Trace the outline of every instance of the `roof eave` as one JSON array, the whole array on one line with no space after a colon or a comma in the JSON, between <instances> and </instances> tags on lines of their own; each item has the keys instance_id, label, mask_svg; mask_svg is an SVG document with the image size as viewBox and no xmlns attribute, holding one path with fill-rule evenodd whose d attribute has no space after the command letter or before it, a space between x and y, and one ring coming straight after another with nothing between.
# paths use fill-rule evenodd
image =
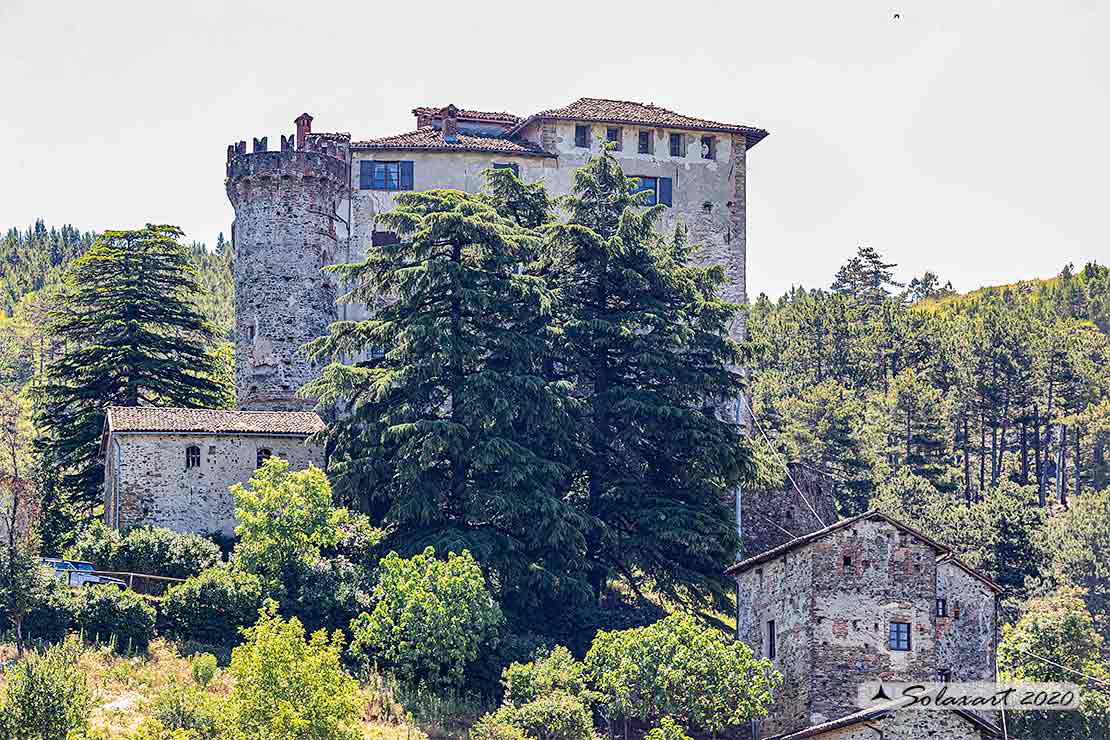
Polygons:
<instances>
[{"instance_id":1,"label":"roof eave","mask_svg":"<svg viewBox=\"0 0 1110 740\"><path fill-rule=\"evenodd\" d=\"M608 123L632 126L642 126L646 128L659 128L692 131L705 131L717 133L727 133L744 135L747 143L745 148L750 149L769 135L768 131L754 127L721 125L717 126L702 126L687 124L660 124L628 119L610 118L592 118L565 116L532 115L522 121L508 131L506 136L514 136L528 126L531 122L548 120L557 121L579 121L585 123Z\"/></svg>"},{"instance_id":2,"label":"roof eave","mask_svg":"<svg viewBox=\"0 0 1110 740\"><path fill-rule=\"evenodd\" d=\"M404 145L384 145L361 142L351 144L351 149L361 151L420 151L449 153L454 152L469 152L474 153L497 154L508 156L527 156L547 158L558 157L554 153L543 151L509 151L467 146L438 147L434 146Z\"/></svg>"}]
</instances>

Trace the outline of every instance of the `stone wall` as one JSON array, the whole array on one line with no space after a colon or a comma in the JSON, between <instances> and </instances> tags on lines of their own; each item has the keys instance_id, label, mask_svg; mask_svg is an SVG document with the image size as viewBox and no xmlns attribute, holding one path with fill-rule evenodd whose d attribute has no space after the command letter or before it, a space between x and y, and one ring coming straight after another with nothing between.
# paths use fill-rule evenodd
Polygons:
<instances>
[{"instance_id":1,"label":"stone wall","mask_svg":"<svg viewBox=\"0 0 1110 740\"><path fill-rule=\"evenodd\" d=\"M936 618L937 668L950 671L952 681L970 681L991 680L995 677L996 633L996 604L995 591L951 560L944 560L937 567L937 599L945 599L947 616Z\"/></svg>"},{"instance_id":2,"label":"stone wall","mask_svg":"<svg viewBox=\"0 0 1110 740\"><path fill-rule=\"evenodd\" d=\"M323 465L323 453L319 446L306 444L304 437L225 434L137 434L117 433L110 436L106 461L105 522L115 528L149 525L163 526L181 532L232 534L235 526L233 499L228 489L234 484L247 482L255 470L259 448L269 449L274 456L289 460L292 470ZM200 465L186 468L186 449L193 444L201 449Z\"/></svg>"},{"instance_id":3,"label":"stone wall","mask_svg":"<svg viewBox=\"0 0 1110 740\"><path fill-rule=\"evenodd\" d=\"M893 740L984 740L979 730L971 723L953 712L917 710L902 710L886 717L810 736L810 740Z\"/></svg>"},{"instance_id":4,"label":"stone wall","mask_svg":"<svg viewBox=\"0 0 1110 740\"><path fill-rule=\"evenodd\" d=\"M838 521L832 482L802 466L790 464L791 474L808 501L809 506L788 481L783 488L771 490L741 490L742 516L742 557L751 557L781 545L797 537L816 531Z\"/></svg>"}]
</instances>

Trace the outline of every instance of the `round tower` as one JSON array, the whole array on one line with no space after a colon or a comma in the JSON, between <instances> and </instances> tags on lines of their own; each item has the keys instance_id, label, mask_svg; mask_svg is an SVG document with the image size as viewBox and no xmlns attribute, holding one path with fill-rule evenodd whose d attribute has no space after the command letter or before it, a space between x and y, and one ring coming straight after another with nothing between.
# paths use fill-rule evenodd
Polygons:
<instances>
[{"instance_id":1,"label":"round tower","mask_svg":"<svg viewBox=\"0 0 1110 740\"><path fill-rule=\"evenodd\" d=\"M307 410L316 404L297 395L300 388L317 374L319 368L306 357L303 345L325 333L337 316L335 283L321 268L335 262L343 222L339 217L340 202L348 197L348 149L331 136L313 136L310 132L311 117L305 114L296 120L297 136L281 136L281 151L268 151L266 138L256 139L249 154L243 141L228 147L226 191L235 213L232 236L235 295L235 366L238 407L245 410Z\"/></svg>"}]
</instances>

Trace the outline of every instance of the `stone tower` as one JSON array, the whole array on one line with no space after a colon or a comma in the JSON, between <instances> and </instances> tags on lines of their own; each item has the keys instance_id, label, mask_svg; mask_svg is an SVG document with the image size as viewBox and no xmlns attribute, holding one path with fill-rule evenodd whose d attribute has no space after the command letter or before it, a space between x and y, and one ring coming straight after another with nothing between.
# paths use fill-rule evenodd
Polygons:
<instances>
[{"instance_id":1,"label":"stone tower","mask_svg":"<svg viewBox=\"0 0 1110 740\"><path fill-rule=\"evenodd\" d=\"M236 389L239 408L246 410L305 410L314 406L314 401L298 397L298 391L319 369L308 360L302 348L309 341L327 333L329 324L337 318L335 282L321 268L336 261L339 245L346 241L346 222L340 215L349 199L349 137L311 135L311 117L306 113L296 119L296 136L282 136L280 151L268 151L267 138L255 139L250 154L243 140L228 147L226 191L235 213L232 233L235 294L235 343Z\"/></svg>"}]
</instances>

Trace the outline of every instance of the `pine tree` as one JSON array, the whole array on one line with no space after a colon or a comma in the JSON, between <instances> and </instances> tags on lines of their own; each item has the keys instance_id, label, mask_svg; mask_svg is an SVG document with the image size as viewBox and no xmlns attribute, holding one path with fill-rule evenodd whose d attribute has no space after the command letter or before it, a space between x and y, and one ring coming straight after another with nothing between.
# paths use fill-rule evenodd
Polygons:
<instances>
[{"instance_id":1,"label":"pine tree","mask_svg":"<svg viewBox=\"0 0 1110 740\"><path fill-rule=\"evenodd\" d=\"M588 534L586 555L595 594L612 574L625 578L634 586L645 576L663 596L681 602L720 600L727 585L719 575L738 547L729 499L733 488L750 470L750 454L736 427L717 419L711 403L739 396L738 347L727 338L727 329L738 308L717 297L724 277L721 267L696 267L681 229L670 239L660 239L653 228L663 206L641 209L633 184L607 151L576 172L573 193L566 200L571 220L551 229L552 264L550 274L559 294L556 377L572 382L586 409L581 419L574 496L593 525Z\"/></svg>"},{"instance_id":2,"label":"pine tree","mask_svg":"<svg viewBox=\"0 0 1110 740\"><path fill-rule=\"evenodd\" d=\"M224 391L215 379L214 330L199 312L196 302L200 289L190 250L177 241L182 232L174 226L151 225L135 230L105 232L82 257L70 263L60 304L50 315L50 333L65 343L65 353L50 364L42 398L35 410L41 468L53 473L43 484L44 550L53 553L66 543L76 519L90 515L101 501L103 468L98 448L107 405L150 405L205 408L219 405Z\"/></svg>"},{"instance_id":3,"label":"pine tree","mask_svg":"<svg viewBox=\"0 0 1110 740\"><path fill-rule=\"evenodd\" d=\"M838 271L832 286L833 291L847 295L868 306L878 306L889 294L888 287L903 287L900 283L894 281L892 268L896 267L896 263L884 263L876 250L869 246L859 246L856 255Z\"/></svg>"},{"instance_id":4,"label":"pine tree","mask_svg":"<svg viewBox=\"0 0 1110 740\"><path fill-rule=\"evenodd\" d=\"M363 262L334 268L345 283L354 286L350 299L379 307L368 320L333 323L330 334L310 345L313 357L331 359L319 380L309 385L305 392L343 410L328 432L332 474L339 497L368 513L389 532L383 546L410 556L431 545L440 554L470 550L500 587L503 607L518 614L537 607L542 596L587 591L579 576L583 519L564 495L571 398L566 384L544 378L554 294L531 268L539 241L531 227L547 219L548 206L541 187L524 185L506 170L490 173L492 196L477 196L447 189L400 195L394 210L379 217L380 224L401 236L399 242L381 247ZM393 298L382 306L380 296Z\"/></svg>"}]
</instances>

